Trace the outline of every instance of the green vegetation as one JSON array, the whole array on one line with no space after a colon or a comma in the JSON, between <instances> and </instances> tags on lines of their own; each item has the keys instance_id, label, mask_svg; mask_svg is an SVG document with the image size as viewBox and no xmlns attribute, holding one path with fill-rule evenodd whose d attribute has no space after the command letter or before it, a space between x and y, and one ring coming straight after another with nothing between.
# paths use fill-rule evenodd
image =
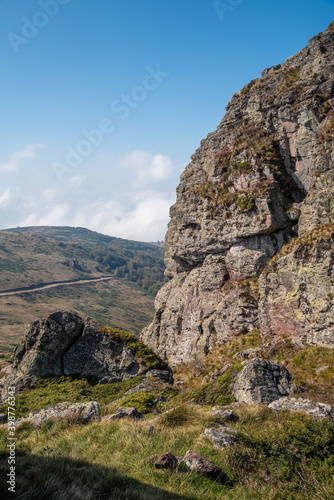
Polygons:
<instances>
[{"instance_id":1,"label":"green vegetation","mask_svg":"<svg viewBox=\"0 0 334 500\"><path fill-rule=\"evenodd\" d=\"M244 196L238 197L235 203L235 204L241 211L246 212L252 211L256 209L256 204L254 198L246 194Z\"/></svg>"},{"instance_id":2,"label":"green vegetation","mask_svg":"<svg viewBox=\"0 0 334 500\"><path fill-rule=\"evenodd\" d=\"M216 450L207 437L203 436L204 428L219 425L208 413L199 407L184 405L160 417L154 424L154 433L147 433L147 422L120 421L96 423L85 426L67 425L62 422L45 423L42 429L36 430L25 424L17 429L18 440L17 461L17 494L26 499L41 498L53 500L93 500L100 498L119 500L216 500L221 499L258 500L315 499L330 500L334 493L334 460L332 451L334 444L334 424L326 421L316 421L299 414L275 414L265 407L243 406L236 408L234 420L229 425L239 431L236 443L223 451ZM181 467L173 471L155 469L149 457L170 451L177 456L184 456L188 449L196 451L221 467L231 480L231 485L224 486L199 476ZM7 431L3 428L0 432L0 487L3 493L6 487L7 459Z\"/></svg>"},{"instance_id":3,"label":"green vegetation","mask_svg":"<svg viewBox=\"0 0 334 500\"><path fill-rule=\"evenodd\" d=\"M62 402L82 402L95 400L99 402L102 408L119 398L123 397L126 391L134 387L139 384L141 377L134 378L128 381L110 384L95 385L92 380L85 378L79 378L60 376L62 377L56 377L40 379L35 388L22 391L16 398L16 417L20 418L35 410ZM6 405L0 405L0 413L6 413Z\"/></svg>"},{"instance_id":4,"label":"green vegetation","mask_svg":"<svg viewBox=\"0 0 334 500\"><path fill-rule=\"evenodd\" d=\"M4 290L24 286L72 278L76 279L97 276L101 276L101 272L113 275L118 278L124 278L128 281L135 283L143 290L153 297L165 282L164 273L164 248L157 245L121 239L100 234L83 228L57 227L29 227L0 231L0 270L16 274L15 278L9 275L10 283L5 282L3 275L0 281L0 289ZM29 279L24 281L20 273L26 272ZM72 259L77 259L78 266L72 266ZM69 258L69 265L63 265Z\"/></svg>"},{"instance_id":5,"label":"green vegetation","mask_svg":"<svg viewBox=\"0 0 334 500\"><path fill-rule=\"evenodd\" d=\"M242 368L241 363L236 363L214 381L206 383L183 394L182 397L185 401L190 401L202 405L208 406L221 405L221 406L228 405L236 401L234 397L231 393L231 386L235 377Z\"/></svg>"},{"instance_id":6,"label":"green vegetation","mask_svg":"<svg viewBox=\"0 0 334 500\"><path fill-rule=\"evenodd\" d=\"M146 365L148 369L165 369L167 365L164 361L155 354L152 349L147 346L134 335L130 333L114 328L107 327L103 327L102 332L109 337L117 342L123 343L127 349L131 350L137 357L140 361Z\"/></svg>"}]
</instances>

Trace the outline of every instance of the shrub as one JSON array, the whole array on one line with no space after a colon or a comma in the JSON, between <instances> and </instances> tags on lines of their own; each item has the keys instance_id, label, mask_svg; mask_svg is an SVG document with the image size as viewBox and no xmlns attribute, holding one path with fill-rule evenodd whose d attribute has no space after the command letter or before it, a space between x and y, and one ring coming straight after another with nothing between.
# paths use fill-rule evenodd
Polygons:
<instances>
[{"instance_id":1,"label":"shrub","mask_svg":"<svg viewBox=\"0 0 334 500\"><path fill-rule=\"evenodd\" d=\"M152 349L147 346L141 341L133 334L127 332L116 328L107 327L103 327L102 330L103 333L116 342L121 343L135 355L139 358L139 360L145 364L148 369L159 369L163 370L167 367L166 363L159 357L154 353Z\"/></svg>"}]
</instances>

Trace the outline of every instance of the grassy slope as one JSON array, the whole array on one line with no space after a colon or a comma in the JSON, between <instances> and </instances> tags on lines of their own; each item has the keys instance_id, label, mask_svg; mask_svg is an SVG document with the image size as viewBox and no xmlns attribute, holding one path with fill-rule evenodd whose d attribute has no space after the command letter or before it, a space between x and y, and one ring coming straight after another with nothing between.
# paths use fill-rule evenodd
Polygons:
<instances>
[{"instance_id":1,"label":"grassy slope","mask_svg":"<svg viewBox=\"0 0 334 500\"><path fill-rule=\"evenodd\" d=\"M92 387L88 381L63 378L40 381L37 387L21 394L17 399L18 416L36 408L66 400L74 401L99 400L103 414L112 413L117 406L133 406L146 413L146 421L136 423L131 421L94 423L87 426L74 425L67 422L46 422L39 431L24 424L17 429L18 445L18 487L23 499L41 498L60 500L69 498L80 499L147 500L154 499L196 499L200 500L247 499L284 500L288 499L331 500L334 494L334 423L313 420L302 414L274 413L264 406L242 406L234 408L234 418L226 424L239 431L237 442L230 448L223 451L216 450L203 433L206 427L219 427L220 421L209 414L213 393L218 398L230 398L228 379L218 385L202 384L203 378L232 359L235 353L258 344L257 331L225 345L203 363L179 367L175 372L176 385L173 389L157 388L156 395L163 394L169 398L168 403L159 403L156 410L152 405L153 396L144 392L127 397L112 407L106 406L123 395L127 389L136 384L138 380ZM300 350L286 341L269 357L285 364L291 372L295 384L306 383L302 397L309 397L313 394L315 400L332 403L334 381L333 350L309 347ZM174 472L156 470L148 459L151 455L169 452L182 457L189 448L218 464L232 480L232 485L223 486L180 469ZM3 480L7 466L5 453L7 432L5 426L0 432L0 471L0 489L5 487ZM331 367L316 378L315 370L325 364ZM200 400L189 401L189 395L197 394L196 389L200 389ZM209 405L203 400L203 390L207 393ZM154 433L148 432L148 425L154 425ZM176 408L168 414L162 413L170 407ZM235 363L235 370L239 369L239 363ZM37 490L40 496L33 496Z\"/></svg>"},{"instance_id":2,"label":"grassy slope","mask_svg":"<svg viewBox=\"0 0 334 500\"><path fill-rule=\"evenodd\" d=\"M135 268L137 274L132 277L138 282L129 281L132 276L122 277L122 269L118 269L115 281L83 285L67 286L46 291L7 297L0 297L0 356L8 357L14 346L18 343L29 323L36 319L45 317L56 309L64 309L95 318L104 324L120 327L137 334L151 321L154 311L152 289L159 288L163 280L163 248L153 245L114 238L80 228L65 228L37 227L35 228L24 228L8 231L0 231L0 291L57 281L84 279L112 274L116 271L98 261L100 251L103 256L110 255L116 264L124 261L128 263L130 268ZM73 258L77 259L82 269L66 266L62 262Z\"/></svg>"}]
</instances>

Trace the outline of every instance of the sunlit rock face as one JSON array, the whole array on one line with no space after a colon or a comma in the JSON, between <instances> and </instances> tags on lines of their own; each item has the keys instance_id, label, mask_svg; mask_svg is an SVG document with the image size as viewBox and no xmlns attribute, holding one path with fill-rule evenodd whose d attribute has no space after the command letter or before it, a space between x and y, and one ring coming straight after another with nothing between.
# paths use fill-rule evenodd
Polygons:
<instances>
[{"instance_id":1,"label":"sunlit rock face","mask_svg":"<svg viewBox=\"0 0 334 500\"><path fill-rule=\"evenodd\" d=\"M305 294L312 293L332 263L330 240L322 252L322 269L317 268L317 277L305 270L303 281L300 277L300 266L311 270L318 252L316 248L299 258L296 253L277 264L277 273L258 280L268 264L294 237L304 237L312 230L334 222L333 162L334 110L334 33L332 24L326 31L312 38L307 47L281 65L264 70L261 79L254 80L232 97L222 121L216 130L204 139L183 173L177 191L177 201L170 211L171 219L166 237L166 273L170 280L156 296L156 313L153 321L142 333L141 339L172 365L201 358L221 343L260 327L264 336L283 332L293 336L301 335L308 341L329 345L334 343L327 301L334 292L331 273L315 300L308 305L310 312L301 311L291 319L291 306L286 306L286 279L282 278L285 265L289 265L290 285L295 291L305 282ZM276 300L280 308L275 309Z\"/></svg>"}]
</instances>

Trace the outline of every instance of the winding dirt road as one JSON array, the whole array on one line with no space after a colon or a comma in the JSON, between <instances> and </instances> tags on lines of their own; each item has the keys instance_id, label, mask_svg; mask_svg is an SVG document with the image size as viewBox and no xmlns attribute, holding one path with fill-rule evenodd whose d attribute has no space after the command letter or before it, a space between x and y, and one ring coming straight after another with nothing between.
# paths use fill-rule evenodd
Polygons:
<instances>
[{"instance_id":1,"label":"winding dirt road","mask_svg":"<svg viewBox=\"0 0 334 500\"><path fill-rule=\"evenodd\" d=\"M13 290L6 291L0 292L0 297L10 296L15 295L31 293L45 290L51 288L73 285L84 284L95 282L99 282L103 281L112 280L116 278L113 276L107 276L109 277L95 278L80 280L64 281L48 283L42 285L38 285L27 288L20 288Z\"/></svg>"}]
</instances>

